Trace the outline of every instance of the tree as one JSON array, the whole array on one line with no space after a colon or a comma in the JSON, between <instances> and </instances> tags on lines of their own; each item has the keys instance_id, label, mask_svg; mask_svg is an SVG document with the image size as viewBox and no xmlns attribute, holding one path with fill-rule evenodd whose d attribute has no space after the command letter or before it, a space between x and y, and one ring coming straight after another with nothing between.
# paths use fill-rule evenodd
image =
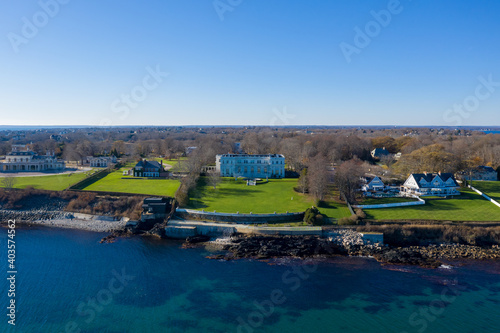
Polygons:
<instances>
[{"instance_id":1,"label":"tree","mask_svg":"<svg viewBox=\"0 0 500 333\"><path fill-rule=\"evenodd\" d=\"M398 152L397 142L394 138L387 136L383 136L385 137L377 137L372 139L372 144L374 148L386 148L389 152L393 154Z\"/></svg>"},{"instance_id":2,"label":"tree","mask_svg":"<svg viewBox=\"0 0 500 333\"><path fill-rule=\"evenodd\" d=\"M440 171L445 172L455 172L457 169L458 160L453 154L446 152L443 146L439 144L432 144L416 150L407 155L403 155L398 162L394 164L394 169L401 174L407 175L411 173L428 172L436 172Z\"/></svg>"},{"instance_id":3,"label":"tree","mask_svg":"<svg viewBox=\"0 0 500 333\"><path fill-rule=\"evenodd\" d=\"M7 176L2 178L2 187L9 189L12 189L17 181L17 180L15 177L11 176Z\"/></svg>"},{"instance_id":4,"label":"tree","mask_svg":"<svg viewBox=\"0 0 500 333\"><path fill-rule=\"evenodd\" d=\"M364 174L364 171L360 161L353 159L342 163L336 170L334 179L340 193L343 193L345 196L347 201L354 202L357 190L361 187L361 178Z\"/></svg>"},{"instance_id":5,"label":"tree","mask_svg":"<svg viewBox=\"0 0 500 333\"><path fill-rule=\"evenodd\" d=\"M297 186L297 190L304 194L308 191L308 183L307 172L307 168L304 168L301 172L298 181Z\"/></svg>"},{"instance_id":6,"label":"tree","mask_svg":"<svg viewBox=\"0 0 500 333\"><path fill-rule=\"evenodd\" d=\"M310 161L307 172L307 178L308 190L311 195L317 200L323 200L328 192L328 188L329 178L328 174L327 163L325 159L321 156L318 156Z\"/></svg>"},{"instance_id":7,"label":"tree","mask_svg":"<svg viewBox=\"0 0 500 333\"><path fill-rule=\"evenodd\" d=\"M217 185L221 182L221 178L220 174L221 173L216 170L211 170L213 171L208 172L208 179L211 186L213 186L214 190L216 189Z\"/></svg>"}]
</instances>

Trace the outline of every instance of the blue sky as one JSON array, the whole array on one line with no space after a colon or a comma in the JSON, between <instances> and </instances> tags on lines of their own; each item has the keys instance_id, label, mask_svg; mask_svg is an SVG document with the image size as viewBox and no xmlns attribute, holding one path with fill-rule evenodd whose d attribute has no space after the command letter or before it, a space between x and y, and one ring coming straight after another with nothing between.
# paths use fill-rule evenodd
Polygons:
<instances>
[{"instance_id":1,"label":"blue sky","mask_svg":"<svg viewBox=\"0 0 500 333\"><path fill-rule=\"evenodd\" d=\"M500 125L500 1L439 1L425 0L377 1L219 0L97 1L59 0L23 1L3 0L0 5L0 125L365 125Z\"/></svg>"}]
</instances>

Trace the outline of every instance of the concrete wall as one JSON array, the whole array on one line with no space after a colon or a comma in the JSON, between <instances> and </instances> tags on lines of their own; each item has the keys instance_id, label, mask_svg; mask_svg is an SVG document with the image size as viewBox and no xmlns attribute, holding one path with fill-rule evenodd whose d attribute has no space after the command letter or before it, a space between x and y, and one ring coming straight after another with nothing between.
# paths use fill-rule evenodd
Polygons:
<instances>
[{"instance_id":1,"label":"concrete wall","mask_svg":"<svg viewBox=\"0 0 500 333\"><path fill-rule=\"evenodd\" d=\"M304 212L300 212L279 214L237 214L225 213L209 212L186 209L177 209L174 215L183 219L190 220L205 220L221 222L231 222L245 224L280 223L302 221L304 216Z\"/></svg>"},{"instance_id":2,"label":"concrete wall","mask_svg":"<svg viewBox=\"0 0 500 333\"><path fill-rule=\"evenodd\" d=\"M191 233L193 229L188 230L182 228L194 228L196 235L205 235L217 237L217 236L230 235L235 233L254 234L281 235L322 235L322 227L316 227L256 227L238 224L222 224L197 221L190 221L170 220L165 230L168 237L184 239L183 238L194 235Z\"/></svg>"},{"instance_id":3,"label":"concrete wall","mask_svg":"<svg viewBox=\"0 0 500 333\"><path fill-rule=\"evenodd\" d=\"M168 226L165 228L166 236L168 237L178 239L185 239L185 238L197 235L197 227L192 227L172 226Z\"/></svg>"}]
</instances>

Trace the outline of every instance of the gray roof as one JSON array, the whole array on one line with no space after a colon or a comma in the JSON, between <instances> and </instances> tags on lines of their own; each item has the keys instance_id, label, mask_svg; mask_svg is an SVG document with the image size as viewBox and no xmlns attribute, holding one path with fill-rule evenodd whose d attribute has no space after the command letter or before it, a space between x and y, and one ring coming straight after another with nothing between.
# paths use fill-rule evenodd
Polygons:
<instances>
[{"instance_id":1,"label":"gray roof","mask_svg":"<svg viewBox=\"0 0 500 333\"><path fill-rule=\"evenodd\" d=\"M456 186L459 186L454 177L452 173L425 173L427 174L421 173L415 173L417 174L412 174L412 175L417 183L419 184L419 183L422 178L426 180L426 181L430 183L437 176L439 176L445 183L449 179L451 178L454 182Z\"/></svg>"},{"instance_id":2,"label":"gray roof","mask_svg":"<svg viewBox=\"0 0 500 333\"><path fill-rule=\"evenodd\" d=\"M488 166L478 166L477 170L484 172L496 172L492 167Z\"/></svg>"},{"instance_id":3,"label":"gray roof","mask_svg":"<svg viewBox=\"0 0 500 333\"><path fill-rule=\"evenodd\" d=\"M161 172L161 166L159 162L155 161L152 161L142 160L138 162L135 167L152 168L156 169L160 169Z\"/></svg>"},{"instance_id":4,"label":"gray roof","mask_svg":"<svg viewBox=\"0 0 500 333\"><path fill-rule=\"evenodd\" d=\"M391 154L384 148L376 148L372 151L372 155L375 157L384 156Z\"/></svg>"}]
</instances>

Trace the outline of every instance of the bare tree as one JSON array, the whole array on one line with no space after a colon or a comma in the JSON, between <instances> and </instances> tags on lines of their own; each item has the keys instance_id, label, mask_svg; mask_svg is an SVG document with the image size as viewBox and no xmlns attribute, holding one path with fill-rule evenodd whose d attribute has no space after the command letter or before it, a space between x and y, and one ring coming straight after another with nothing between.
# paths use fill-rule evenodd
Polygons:
<instances>
[{"instance_id":1,"label":"bare tree","mask_svg":"<svg viewBox=\"0 0 500 333\"><path fill-rule=\"evenodd\" d=\"M220 182L221 182L221 178L220 174L221 173L216 170L211 170L213 171L208 172L208 177L209 183L214 189L215 190Z\"/></svg>"},{"instance_id":2,"label":"bare tree","mask_svg":"<svg viewBox=\"0 0 500 333\"><path fill-rule=\"evenodd\" d=\"M12 176L7 176L2 178L2 187L9 189L12 189L15 185L17 181L17 178Z\"/></svg>"},{"instance_id":3,"label":"bare tree","mask_svg":"<svg viewBox=\"0 0 500 333\"><path fill-rule=\"evenodd\" d=\"M303 194L305 194L308 190L308 185L307 168L304 168L301 172L297 184L297 190L298 190Z\"/></svg>"},{"instance_id":4,"label":"bare tree","mask_svg":"<svg viewBox=\"0 0 500 333\"><path fill-rule=\"evenodd\" d=\"M361 182L361 177L363 176L364 172L363 168L359 160L352 159L342 163L336 170L334 179L340 193L343 193L349 202L353 202L355 199L356 191L360 188Z\"/></svg>"},{"instance_id":5,"label":"bare tree","mask_svg":"<svg viewBox=\"0 0 500 333\"><path fill-rule=\"evenodd\" d=\"M309 193L314 196L315 200L323 200L328 192L328 186L329 178L328 174L327 163L325 159L321 156L318 156L310 161L307 171L307 181Z\"/></svg>"}]
</instances>

